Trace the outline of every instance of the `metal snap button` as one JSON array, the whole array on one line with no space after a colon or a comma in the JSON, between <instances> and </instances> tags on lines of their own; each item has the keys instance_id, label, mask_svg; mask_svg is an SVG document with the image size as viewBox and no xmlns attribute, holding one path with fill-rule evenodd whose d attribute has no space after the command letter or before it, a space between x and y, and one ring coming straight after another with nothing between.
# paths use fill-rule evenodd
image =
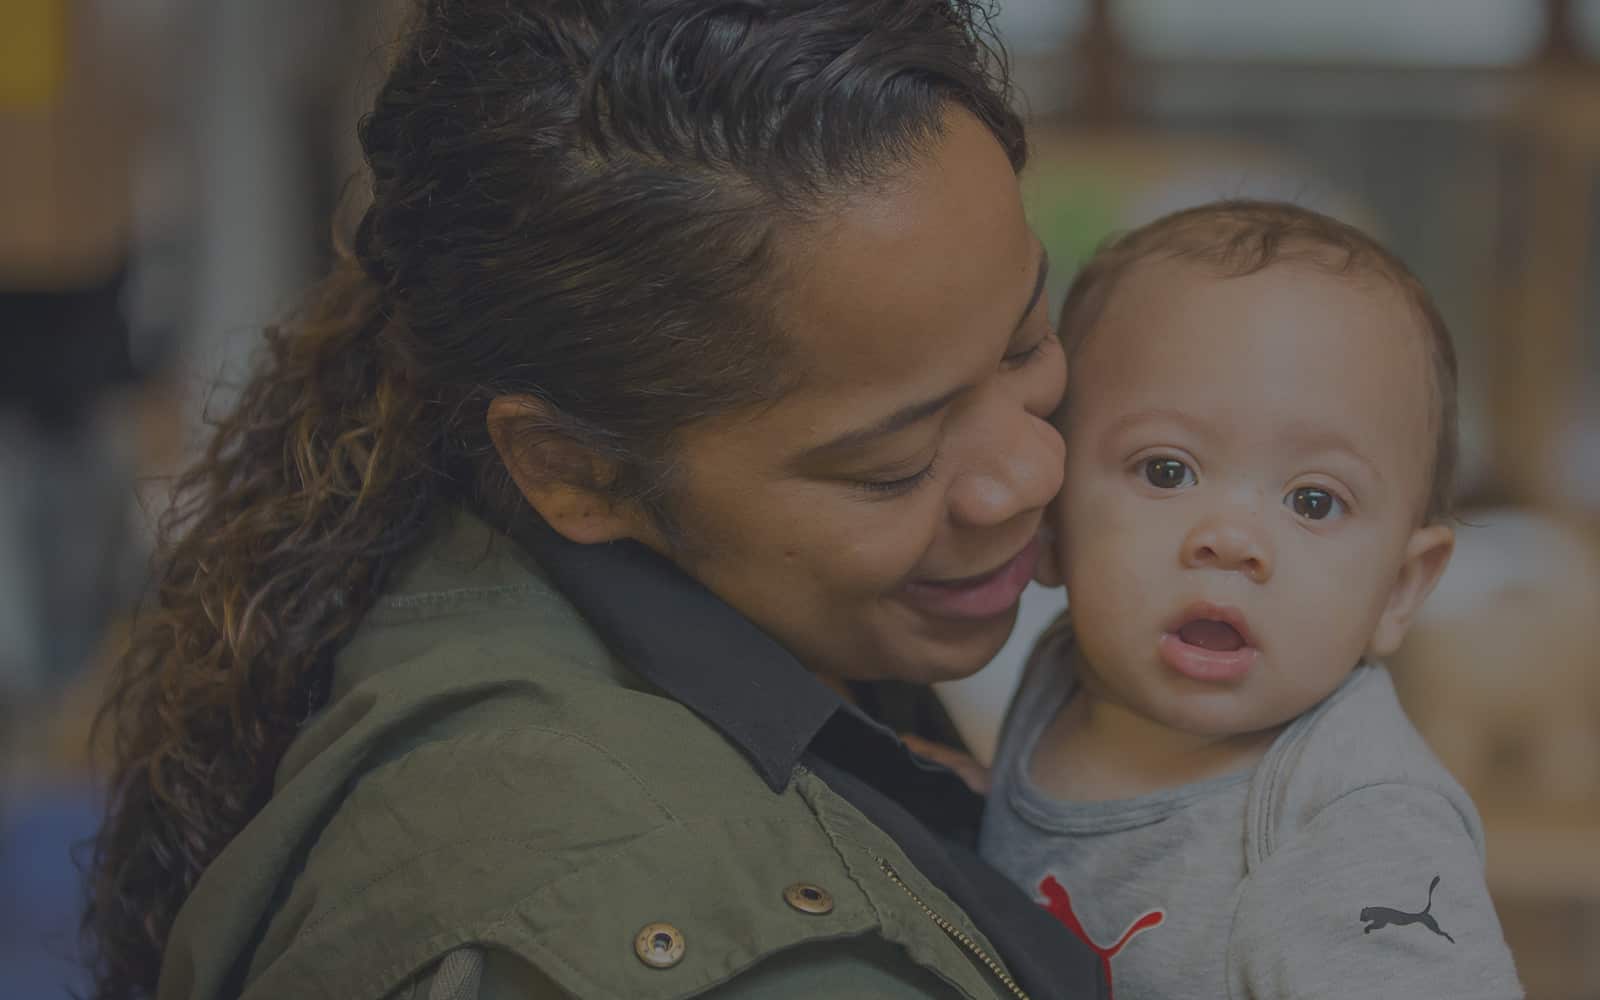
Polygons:
<instances>
[{"instance_id":1,"label":"metal snap button","mask_svg":"<svg viewBox=\"0 0 1600 1000\"><path fill-rule=\"evenodd\" d=\"M796 883L787 887L783 893L785 901L794 909L808 914L819 915L830 913L834 908L834 902L831 893L821 887L807 883Z\"/></svg>"},{"instance_id":2,"label":"metal snap button","mask_svg":"<svg viewBox=\"0 0 1600 1000\"><path fill-rule=\"evenodd\" d=\"M646 925L637 934L634 945L636 953L640 960L652 968L663 969L674 967L683 959L686 948L685 938L681 931L671 924L658 922Z\"/></svg>"}]
</instances>

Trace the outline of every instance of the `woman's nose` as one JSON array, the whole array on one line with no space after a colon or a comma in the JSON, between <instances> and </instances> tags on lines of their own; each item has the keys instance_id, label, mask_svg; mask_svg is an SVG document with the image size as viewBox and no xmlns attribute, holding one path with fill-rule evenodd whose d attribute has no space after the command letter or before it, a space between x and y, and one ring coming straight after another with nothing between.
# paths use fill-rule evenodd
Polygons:
<instances>
[{"instance_id":1,"label":"woman's nose","mask_svg":"<svg viewBox=\"0 0 1600 1000\"><path fill-rule=\"evenodd\" d=\"M1251 526L1248 512L1240 511L1211 518L1195 526L1183 541L1182 562L1187 568L1217 570L1241 573L1257 583L1263 583L1270 579L1273 571L1273 552L1265 533Z\"/></svg>"},{"instance_id":2,"label":"woman's nose","mask_svg":"<svg viewBox=\"0 0 1600 1000\"><path fill-rule=\"evenodd\" d=\"M951 516L967 527L993 527L1023 514L1041 510L1062 488L1065 448L1060 434L1048 421L1020 409L993 436L972 441L966 470L958 474L950 489Z\"/></svg>"}]
</instances>

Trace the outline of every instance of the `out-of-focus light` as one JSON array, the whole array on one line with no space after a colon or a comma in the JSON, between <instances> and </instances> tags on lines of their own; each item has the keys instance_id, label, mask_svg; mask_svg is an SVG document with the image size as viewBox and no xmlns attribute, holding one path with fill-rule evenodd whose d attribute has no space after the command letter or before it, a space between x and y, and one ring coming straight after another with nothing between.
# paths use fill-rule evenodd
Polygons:
<instances>
[{"instance_id":1,"label":"out-of-focus light","mask_svg":"<svg viewBox=\"0 0 1600 1000\"><path fill-rule=\"evenodd\" d=\"M1574 6L1573 26L1579 42L1591 57L1600 55L1600 0L1577 0Z\"/></svg>"},{"instance_id":2,"label":"out-of-focus light","mask_svg":"<svg viewBox=\"0 0 1600 1000\"><path fill-rule=\"evenodd\" d=\"M1055 52L1067 43L1081 27L1086 8L1085 0L1004 0L998 7L996 25L1009 49L1021 55Z\"/></svg>"},{"instance_id":3,"label":"out-of-focus light","mask_svg":"<svg viewBox=\"0 0 1600 1000\"><path fill-rule=\"evenodd\" d=\"M1137 51L1149 55L1180 58L1269 59L1445 65L1505 65L1524 61L1538 46L1544 24L1541 4L1503 0L1340 0L1336 4L1314 0L1121 0L1114 6L1123 38ZM1582 5L1594 29L1590 36L1600 36L1600 2L1589 1Z\"/></svg>"}]
</instances>

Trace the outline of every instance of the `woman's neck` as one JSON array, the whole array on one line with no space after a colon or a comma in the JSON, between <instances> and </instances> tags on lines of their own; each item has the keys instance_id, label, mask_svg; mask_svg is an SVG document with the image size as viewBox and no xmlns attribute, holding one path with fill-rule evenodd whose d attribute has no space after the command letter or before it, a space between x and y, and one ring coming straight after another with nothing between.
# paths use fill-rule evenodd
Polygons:
<instances>
[{"instance_id":1,"label":"woman's neck","mask_svg":"<svg viewBox=\"0 0 1600 1000\"><path fill-rule=\"evenodd\" d=\"M855 694L848 681L835 675L820 673L814 675L825 685L836 693L848 704L856 704L857 700Z\"/></svg>"}]
</instances>

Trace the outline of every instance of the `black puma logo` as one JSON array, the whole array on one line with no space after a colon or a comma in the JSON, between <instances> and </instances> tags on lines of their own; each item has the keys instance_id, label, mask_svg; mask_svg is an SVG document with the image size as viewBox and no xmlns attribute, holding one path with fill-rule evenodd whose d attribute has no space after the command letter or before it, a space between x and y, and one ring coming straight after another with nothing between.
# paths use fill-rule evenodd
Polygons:
<instances>
[{"instance_id":1,"label":"black puma logo","mask_svg":"<svg viewBox=\"0 0 1600 1000\"><path fill-rule=\"evenodd\" d=\"M1362 929L1364 934L1383 927L1392 925L1397 926L1418 923L1454 944L1454 939L1440 928L1437 922L1430 914L1433 892L1441 880L1437 874L1431 881L1428 892L1428 904L1422 912L1410 913L1386 907L1376 906L1362 908L1358 918L1369 923Z\"/></svg>"}]
</instances>

